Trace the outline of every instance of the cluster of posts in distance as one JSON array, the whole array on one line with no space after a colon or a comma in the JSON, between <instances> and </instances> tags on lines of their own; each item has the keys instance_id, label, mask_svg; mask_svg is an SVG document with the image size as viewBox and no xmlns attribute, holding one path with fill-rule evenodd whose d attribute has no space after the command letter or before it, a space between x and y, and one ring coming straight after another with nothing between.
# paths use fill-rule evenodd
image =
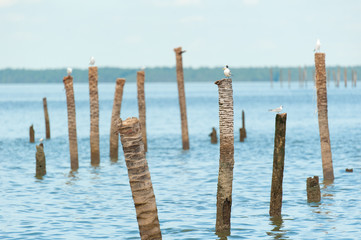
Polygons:
<instances>
[{"instance_id":1,"label":"cluster of posts in distance","mask_svg":"<svg viewBox=\"0 0 361 240\"><path fill-rule=\"evenodd\" d=\"M162 239L153 188L146 158L147 147L146 124L146 111L144 87L145 75L144 69L137 72L137 92L138 98L139 120L134 117L124 120L120 119L120 114L125 78L116 79L114 99L111 119L109 153L111 161L118 162L118 137L120 136L129 177L129 181L135 205L138 224L141 239ZM226 236L230 234L231 224L232 190L234 159L234 119L232 78L225 78L214 82L218 86L219 96L219 113L220 149L216 212L215 227L217 235ZM327 111L327 90L325 60L325 53L315 52L315 84L317 91L317 103L323 174L324 183L330 182L334 180ZM273 217L280 217L282 205L282 187L284 166L286 125L287 113L277 113L275 119L275 129L273 167L270 201L269 215ZM99 111L98 88L98 68L93 66L96 61L92 58L89 70L90 128L90 137L91 165L95 167L100 164L99 143ZM68 68L68 75L64 77L63 81L66 92L70 162L71 171L75 171L79 168L78 157L75 102L74 98L73 78ZM176 68L181 118L182 144L184 150L190 149L186 108L182 56L185 51L180 47L174 49L176 57ZM318 176L307 178L307 197L309 202L318 202L321 198ZM46 167L43 143L36 146L36 178L42 178L46 173ZM50 140L50 129L46 98L43 101L46 129L46 138ZM241 143L247 136L245 125L245 114L242 110L242 126L239 130ZM216 131L214 127L210 135L212 144L218 142ZM34 128L30 126L30 142L34 142ZM353 86L356 86L356 72L353 72ZM271 84L273 84L272 69L270 69ZM305 73L299 69L301 75L305 78Z\"/></svg>"}]
</instances>

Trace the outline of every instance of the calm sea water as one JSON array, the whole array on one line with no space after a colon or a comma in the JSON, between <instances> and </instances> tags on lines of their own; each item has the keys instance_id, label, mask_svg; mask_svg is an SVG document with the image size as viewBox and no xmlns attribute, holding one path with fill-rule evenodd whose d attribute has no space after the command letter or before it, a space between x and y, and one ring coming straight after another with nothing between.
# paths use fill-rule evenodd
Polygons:
<instances>
[{"instance_id":1,"label":"calm sea water","mask_svg":"<svg viewBox=\"0 0 361 240\"><path fill-rule=\"evenodd\" d=\"M359 239L361 232L361 140L361 88L330 87L328 91L330 133L334 166L335 180L332 185L321 184L322 200L319 204L307 204L306 178L318 174L322 183L322 172L315 91L310 82L306 88L299 88L295 82L290 88L277 85L270 89L269 83L247 83L233 83L235 111L235 157L231 235L227 239ZM30 85L0 85L0 239L139 239L138 227L123 154L121 148L118 163L111 164L108 156L110 123L115 84L99 84L100 112L100 138L101 164L99 168L90 167L89 120L89 96L87 84L75 84L75 92L80 170L74 175L69 174L70 166L67 130L67 115L65 93L62 84ZM175 83L146 83L146 95L148 151L147 156L157 203L163 239L219 239L215 234L216 200L219 153L219 145L211 145L209 135L213 126L218 129L218 91L215 83L190 83L186 82L187 107L190 142L190 151L182 151L180 120L177 87ZM283 193L282 221L274 221L268 216L273 158L274 124L275 114L266 111L282 104L287 114L286 148ZM35 144L29 144L28 128L34 123L36 139L45 138L45 130L42 103L42 97L47 97L51 129L51 139L44 142L47 165L47 175L41 180L35 178ZM125 83L121 117L125 118L138 115L135 83ZM244 143L238 142L242 108L246 114L247 139ZM354 168L354 173L346 173L344 168Z\"/></svg>"}]
</instances>

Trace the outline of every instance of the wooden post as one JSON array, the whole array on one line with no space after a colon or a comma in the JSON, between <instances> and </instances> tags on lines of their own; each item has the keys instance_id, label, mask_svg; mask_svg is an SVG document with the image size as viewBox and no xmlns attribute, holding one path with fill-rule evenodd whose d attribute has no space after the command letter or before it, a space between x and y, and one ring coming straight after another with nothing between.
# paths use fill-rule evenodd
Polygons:
<instances>
[{"instance_id":1,"label":"wooden post","mask_svg":"<svg viewBox=\"0 0 361 240\"><path fill-rule=\"evenodd\" d=\"M276 115L274 147L273 165L272 182L271 190L270 207L269 214L273 217L280 217L281 215L283 189L282 191L283 178L284 166L285 146L286 124L287 117L287 113L284 113Z\"/></svg>"},{"instance_id":2,"label":"wooden post","mask_svg":"<svg viewBox=\"0 0 361 240\"><path fill-rule=\"evenodd\" d=\"M216 129L215 129L213 126L212 131L209 135L211 138L211 143L213 144L217 144L217 142L218 142Z\"/></svg>"},{"instance_id":3,"label":"wooden post","mask_svg":"<svg viewBox=\"0 0 361 240\"><path fill-rule=\"evenodd\" d=\"M156 201L154 193L150 174L146 158L145 156L144 145L142 141L142 136L141 125L137 118L129 118L123 121L120 118L117 122L117 127L121 137L121 141L123 148L126 164L128 171L129 180L136 212L141 239L162 239L157 210Z\"/></svg>"},{"instance_id":4,"label":"wooden post","mask_svg":"<svg viewBox=\"0 0 361 240\"><path fill-rule=\"evenodd\" d=\"M145 77L145 72L143 71L138 71L137 74L137 84L138 102L139 120L141 125L142 135L142 137L144 145L145 152L147 152L147 143L146 124L146 114L145 95L144 87Z\"/></svg>"},{"instance_id":5,"label":"wooden post","mask_svg":"<svg viewBox=\"0 0 361 240\"><path fill-rule=\"evenodd\" d=\"M355 69L354 74L354 85L356 88L357 80L357 72Z\"/></svg>"},{"instance_id":6,"label":"wooden post","mask_svg":"<svg viewBox=\"0 0 361 240\"><path fill-rule=\"evenodd\" d=\"M112 162L117 162L118 160L118 153L119 133L117 132L116 121L119 119L120 115L122 100L123 92L123 88L125 83L125 79L123 78L117 78L116 82L114 98L113 105L111 121L110 134L110 158Z\"/></svg>"},{"instance_id":7,"label":"wooden post","mask_svg":"<svg viewBox=\"0 0 361 240\"><path fill-rule=\"evenodd\" d=\"M41 179L45 174L46 176L46 162L45 155L42 142L38 145L36 145L36 178L40 178Z\"/></svg>"},{"instance_id":8,"label":"wooden post","mask_svg":"<svg viewBox=\"0 0 361 240\"><path fill-rule=\"evenodd\" d=\"M288 88L292 87L291 86L291 71L292 70L288 69Z\"/></svg>"},{"instance_id":9,"label":"wooden post","mask_svg":"<svg viewBox=\"0 0 361 240\"><path fill-rule=\"evenodd\" d=\"M177 79L178 89L179 99L181 118L182 138L183 151L184 150L188 150L189 148L188 124L187 121L186 102L185 98L184 79L183 69L182 58L182 54L186 51L182 51L182 49L183 48L179 47L174 49L176 57L176 65Z\"/></svg>"},{"instance_id":10,"label":"wooden post","mask_svg":"<svg viewBox=\"0 0 361 240\"><path fill-rule=\"evenodd\" d=\"M245 114L243 109L242 111L242 128L240 128L240 142L244 142L244 139L247 137L245 125Z\"/></svg>"},{"instance_id":11,"label":"wooden post","mask_svg":"<svg viewBox=\"0 0 361 240\"><path fill-rule=\"evenodd\" d=\"M230 231L231 223L232 190L234 159L234 123L233 100L232 79L228 78L214 82L218 85L219 95L219 118L220 140L220 149L219 172L218 178L217 199L216 233L219 235L229 235Z\"/></svg>"},{"instance_id":12,"label":"wooden post","mask_svg":"<svg viewBox=\"0 0 361 240\"><path fill-rule=\"evenodd\" d=\"M315 53L316 80L317 98L318 119L320 136L321 148L323 175L324 180L333 180L334 178L332 159L330 139L329 132L328 121L327 98L326 78L325 65L325 53Z\"/></svg>"},{"instance_id":13,"label":"wooden post","mask_svg":"<svg viewBox=\"0 0 361 240\"><path fill-rule=\"evenodd\" d=\"M70 158L71 168L72 172L77 170L79 166L78 161L78 151L77 140L76 119L75 102L74 95L73 82L73 78L70 76L66 76L63 80L65 89L66 91L67 107L68 123L68 132L69 142Z\"/></svg>"},{"instance_id":14,"label":"wooden post","mask_svg":"<svg viewBox=\"0 0 361 240\"><path fill-rule=\"evenodd\" d=\"M43 99L43 101L44 115L45 121L46 135L46 139L50 139L50 127L49 118L47 104L47 100L45 96Z\"/></svg>"},{"instance_id":15,"label":"wooden post","mask_svg":"<svg viewBox=\"0 0 361 240\"><path fill-rule=\"evenodd\" d=\"M32 124L29 129L29 135L30 143L34 143L35 141L35 132Z\"/></svg>"},{"instance_id":16,"label":"wooden post","mask_svg":"<svg viewBox=\"0 0 361 240\"><path fill-rule=\"evenodd\" d=\"M301 72L301 68L299 65L298 69L299 79L299 87L302 87L302 77Z\"/></svg>"},{"instance_id":17,"label":"wooden post","mask_svg":"<svg viewBox=\"0 0 361 240\"><path fill-rule=\"evenodd\" d=\"M99 143L99 113L98 90L98 69L96 66L92 66L90 67L89 68L89 84L90 106L90 136L91 158L91 165L94 166L98 166L100 162Z\"/></svg>"},{"instance_id":18,"label":"wooden post","mask_svg":"<svg viewBox=\"0 0 361 240\"><path fill-rule=\"evenodd\" d=\"M273 88L273 72L271 67L269 71L270 71L270 80L271 88Z\"/></svg>"},{"instance_id":19,"label":"wooden post","mask_svg":"<svg viewBox=\"0 0 361 240\"><path fill-rule=\"evenodd\" d=\"M339 87L340 82L340 78L341 72L340 74L340 69L338 66L337 71L337 82L336 86Z\"/></svg>"},{"instance_id":20,"label":"wooden post","mask_svg":"<svg viewBox=\"0 0 361 240\"><path fill-rule=\"evenodd\" d=\"M347 68L344 68L344 79L345 89L347 86Z\"/></svg>"},{"instance_id":21,"label":"wooden post","mask_svg":"<svg viewBox=\"0 0 361 240\"><path fill-rule=\"evenodd\" d=\"M307 71L305 66L303 69L303 80L306 87L307 87Z\"/></svg>"},{"instance_id":22,"label":"wooden post","mask_svg":"<svg viewBox=\"0 0 361 240\"><path fill-rule=\"evenodd\" d=\"M307 178L307 201L310 202L320 202L321 198L321 195L319 181L319 177L317 176Z\"/></svg>"}]
</instances>

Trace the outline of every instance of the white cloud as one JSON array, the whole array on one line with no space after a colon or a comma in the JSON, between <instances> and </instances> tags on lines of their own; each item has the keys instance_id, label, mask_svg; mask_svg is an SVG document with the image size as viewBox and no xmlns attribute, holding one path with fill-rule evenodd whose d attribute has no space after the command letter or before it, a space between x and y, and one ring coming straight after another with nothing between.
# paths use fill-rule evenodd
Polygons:
<instances>
[{"instance_id":1,"label":"white cloud","mask_svg":"<svg viewBox=\"0 0 361 240\"><path fill-rule=\"evenodd\" d=\"M259 0L242 0L243 4L246 5L258 5L259 4Z\"/></svg>"},{"instance_id":2,"label":"white cloud","mask_svg":"<svg viewBox=\"0 0 361 240\"><path fill-rule=\"evenodd\" d=\"M5 7L13 5L17 3L19 1L15 0L0 0L0 8L3 7Z\"/></svg>"},{"instance_id":3,"label":"white cloud","mask_svg":"<svg viewBox=\"0 0 361 240\"><path fill-rule=\"evenodd\" d=\"M184 17L179 20L180 23L191 23L204 22L205 20L206 19L202 16L186 16L188 17Z\"/></svg>"},{"instance_id":4,"label":"white cloud","mask_svg":"<svg viewBox=\"0 0 361 240\"><path fill-rule=\"evenodd\" d=\"M177 6L184 6L199 5L201 1L201 0L175 0L174 3Z\"/></svg>"}]
</instances>

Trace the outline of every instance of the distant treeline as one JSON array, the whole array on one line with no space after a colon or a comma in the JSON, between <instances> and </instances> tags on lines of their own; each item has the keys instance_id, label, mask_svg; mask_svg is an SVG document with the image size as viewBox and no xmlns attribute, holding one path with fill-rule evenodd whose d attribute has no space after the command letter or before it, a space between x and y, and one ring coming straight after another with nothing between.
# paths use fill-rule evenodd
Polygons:
<instances>
[{"instance_id":1,"label":"distant treeline","mask_svg":"<svg viewBox=\"0 0 361 240\"><path fill-rule=\"evenodd\" d=\"M313 78L314 66L300 67L274 67L232 68L230 65L234 81L270 81L271 76L270 69L272 69L272 77L275 82L281 79L288 82L289 70L292 82L302 80L304 76L306 81L311 81ZM0 71L0 83L62 83L63 76L67 76L66 69L49 69L41 70L19 69L4 69ZM222 67L216 68L210 68L204 67L202 68L184 68L184 77L186 82L215 81L224 78ZM113 82L118 78L125 78L128 82L136 81L136 73L140 69L130 68L121 68L99 67L98 71L99 77L99 82ZM155 67L145 69L146 79L147 82L172 82L176 81L176 74L175 67ZM347 78L351 80L351 73L353 69L356 73L361 74L361 66L348 67L338 66L326 67L331 81L338 72L342 81L344 78L344 70L347 69ZM88 82L88 69L73 69L74 83Z\"/></svg>"}]
</instances>

